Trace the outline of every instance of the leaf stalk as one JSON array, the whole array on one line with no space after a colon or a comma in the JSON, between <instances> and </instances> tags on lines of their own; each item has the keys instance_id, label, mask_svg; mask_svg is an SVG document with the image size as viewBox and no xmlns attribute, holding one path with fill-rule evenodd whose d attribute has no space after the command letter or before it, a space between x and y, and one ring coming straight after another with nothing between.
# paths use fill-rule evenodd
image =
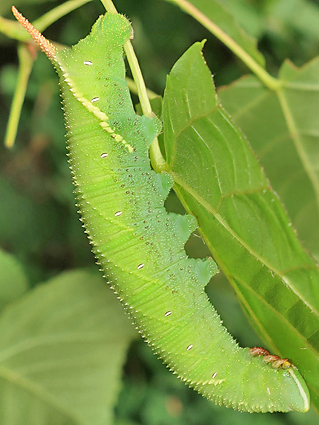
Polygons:
<instances>
[{"instance_id":1,"label":"leaf stalk","mask_svg":"<svg viewBox=\"0 0 319 425\"><path fill-rule=\"evenodd\" d=\"M234 53L261 81L269 89L276 91L282 86L282 82L278 79L272 76L248 54L245 50L226 33L198 9L186 0L171 0L179 6L180 8L193 17L214 35Z\"/></svg>"},{"instance_id":2,"label":"leaf stalk","mask_svg":"<svg viewBox=\"0 0 319 425\"><path fill-rule=\"evenodd\" d=\"M136 87L137 92L140 102L142 111L144 115L151 117L154 115L151 107L147 92L147 90L140 67L137 58L130 40L128 40L124 46L125 53L129 64ZM151 162L152 166L156 172L160 172L166 169L166 163L161 153L159 146L157 136L153 141L150 147L150 154ZM101 0L106 10L112 13L118 13L112 1L113 0Z\"/></svg>"}]
</instances>

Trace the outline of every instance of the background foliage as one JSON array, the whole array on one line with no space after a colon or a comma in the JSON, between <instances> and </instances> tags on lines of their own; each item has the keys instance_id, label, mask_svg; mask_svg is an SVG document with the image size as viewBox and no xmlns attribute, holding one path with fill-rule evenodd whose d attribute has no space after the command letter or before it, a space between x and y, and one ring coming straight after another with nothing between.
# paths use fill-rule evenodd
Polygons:
<instances>
[{"instance_id":1,"label":"background foliage","mask_svg":"<svg viewBox=\"0 0 319 425\"><path fill-rule=\"evenodd\" d=\"M12 394L12 399L24 408L19 412L33 424L36 416L39 424L53 423L110 424L111 410L119 385L120 365L117 374L107 385L113 385L113 399L107 402L107 394L103 395L104 410L98 414L90 413L79 400L60 401L57 389L66 389L71 381L81 395L76 379L79 371L87 367L86 357L97 351L105 358L108 350L118 349L118 358L123 359L129 342L135 335L128 321L124 322L123 340L114 342L107 329L100 328L101 323L108 323L113 329L115 313L107 318L102 308L95 305L97 298L108 296L97 275L90 278L94 287L92 301L83 288L83 279L87 278L87 271L74 271L59 278L54 277L66 270L92 267L94 260L75 211L64 140L64 129L56 76L49 61L40 53L32 72L21 117L16 145L10 152L1 146L0 167L0 245L6 251L12 253L14 257L1 252L0 264L5 273L1 276L0 307L4 309L0 322L1 333L9 332L0 345L1 385L8 369L27 370L30 378L21 394ZM115 424L191 424L256 423L293 424L304 423L305 416L297 413L268 415L242 414L214 406L187 388L167 371L140 340L135 340L130 348L115 412ZM163 93L167 75L174 63L193 42L207 38L204 54L218 87L229 84L247 72L246 67L204 28L193 19L172 5L161 0L120 0L115 3L119 10L131 19L135 32L134 46L148 87L159 94ZM287 56L299 67L317 54L319 46L319 8L315 1L295 0L228 0L224 2L247 32L259 38L259 49L265 55L270 72L277 75L282 62ZM234 293L223 276L219 275L212 281L207 290L230 332L244 345L261 345L260 340L252 330L238 305ZM44 324L61 320L62 316L63 320L62 335L53 336L65 342L71 335L84 335L85 342L77 341L81 348L74 346L74 359L65 359L64 366L83 356L69 377L68 382L58 379L59 360L63 359L63 344L53 352L50 364L43 364L39 358L34 366L28 331L37 337L49 351L47 338L50 333ZM98 14L105 13L99 2L91 2L49 27L44 35L64 44L73 44L88 33ZM0 76L0 134L3 139L17 76L16 42L1 35ZM59 3L58 2L21 0L14 3L32 21ZM220 94L230 113L240 115L242 92L236 97L236 90L229 97L225 88ZM206 247L194 235L186 245L191 256L207 256ZM7 425L21 423L21 418L2 407L1 411L6 413L1 422ZM0 4L0 16L11 17L11 1L5 0ZM40 382L50 388L46 397L41 397L34 387L29 386ZM168 209L182 208L173 194L167 201ZM271 169L279 175L287 172L281 161ZM83 316L84 310L77 310L78 304L84 304L96 314ZM20 317L21 334L11 336L10 329L17 324ZM55 371L56 381L47 385L47 371ZM59 279L66 279L63 293L58 297ZM26 400L32 393L33 412L28 411ZM313 412L309 412L306 421L319 421ZM90 387L88 368L88 376L82 377L84 385ZM302 184L297 190L296 196L304 196ZM57 313L48 319L44 312L48 310ZM275 126L275 116L269 118L269 127ZM96 353L96 364L101 363L101 371L105 366ZM97 322L100 332L97 338L94 330ZM5 282L17 282L14 289ZM109 363L109 371L117 366ZM49 406L49 413L41 415ZM99 388L105 388L102 379ZM243 128L248 133L254 129ZM75 329L74 317L79 327ZM246 122L240 121L242 128ZM5 367L9 360L10 368Z\"/></svg>"}]
</instances>

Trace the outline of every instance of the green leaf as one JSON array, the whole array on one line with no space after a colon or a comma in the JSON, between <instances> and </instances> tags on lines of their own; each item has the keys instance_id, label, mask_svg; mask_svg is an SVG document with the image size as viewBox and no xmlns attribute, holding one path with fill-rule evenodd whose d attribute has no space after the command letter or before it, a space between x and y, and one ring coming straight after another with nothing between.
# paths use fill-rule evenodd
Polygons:
<instances>
[{"instance_id":1,"label":"green leaf","mask_svg":"<svg viewBox=\"0 0 319 425\"><path fill-rule=\"evenodd\" d=\"M235 17L239 25L249 34L257 38L261 36L267 28L267 23L257 4L254 5L244 0L223 0L223 4L226 9L231 11L231 12Z\"/></svg>"},{"instance_id":2,"label":"green leaf","mask_svg":"<svg viewBox=\"0 0 319 425\"><path fill-rule=\"evenodd\" d=\"M128 344L134 334L134 330L125 316L121 307L113 294L98 275L83 271L65 273L32 291L25 297L6 309L0 320L0 423L8 425L63 424L99 425L111 423L112 410L119 389L121 370Z\"/></svg>"},{"instance_id":3,"label":"green leaf","mask_svg":"<svg viewBox=\"0 0 319 425\"><path fill-rule=\"evenodd\" d=\"M69 0L54 8L49 11L33 22L34 27L36 27L38 31L42 32L53 23L62 17L63 17L72 11L93 0ZM6 19L0 16L0 31L8 37L19 40L26 43L31 41L31 37L29 33L17 22L10 19ZM12 4L10 1L8 4L10 12L10 15L12 15ZM0 14L2 14L1 12L3 4L1 2L0 7ZM31 0L31 4L32 2L36 3L36 0ZM14 5L18 7L17 0ZM39 3L43 0L38 0Z\"/></svg>"},{"instance_id":4,"label":"green leaf","mask_svg":"<svg viewBox=\"0 0 319 425\"><path fill-rule=\"evenodd\" d=\"M308 36L310 38L319 40L319 29L318 25L319 15L319 8L317 3L306 0L278 0L269 4L267 9L268 15L268 21L270 26L277 27L281 26L285 28L290 27L296 32L297 31L304 35Z\"/></svg>"},{"instance_id":5,"label":"green leaf","mask_svg":"<svg viewBox=\"0 0 319 425\"><path fill-rule=\"evenodd\" d=\"M276 195L272 190L244 136L221 106L216 95L210 72L201 55L201 43L196 43L177 62L168 78L164 99L164 133L166 154L170 172L175 182L175 189L185 208L197 217L201 232L215 259L232 284L249 318L253 319L268 347L280 355L291 359L297 366L307 381L312 392L312 400L319 405L319 273L315 262L302 248Z\"/></svg>"},{"instance_id":6,"label":"green leaf","mask_svg":"<svg viewBox=\"0 0 319 425\"><path fill-rule=\"evenodd\" d=\"M309 251L319 260L319 125L318 117L319 103L319 57L301 68L294 67L290 62L284 62L280 72L280 78L283 84L281 89L276 92L266 89L256 78L251 76L243 78L231 85L220 90L219 95L224 106L244 132L248 138L263 165L273 187L279 195L285 206L302 242Z\"/></svg>"},{"instance_id":7,"label":"green leaf","mask_svg":"<svg viewBox=\"0 0 319 425\"><path fill-rule=\"evenodd\" d=\"M188 13L196 19L210 31L220 39L226 45L231 48L229 44L235 43L239 46L252 58L260 65L264 66L265 62L264 58L257 48L256 43L257 45L256 39L245 33L245 31L240 27L232 14L226 9L221 1L215 0L166 0L177 5L183 10ZM224 37L220 32L224 33Z\"/></svg>"},{"instance_id":8,"label":"green leaf","mask_svg":"<svg viewBox=\"0 0 319 425\"><path fill-rule=\"evenodd\" d=\"M26 276L22 267L18 261L16 260L14 256L0 249L0 313L6 305L21 297L28 289L28 284Z\"/></svg>"}]
</instances>

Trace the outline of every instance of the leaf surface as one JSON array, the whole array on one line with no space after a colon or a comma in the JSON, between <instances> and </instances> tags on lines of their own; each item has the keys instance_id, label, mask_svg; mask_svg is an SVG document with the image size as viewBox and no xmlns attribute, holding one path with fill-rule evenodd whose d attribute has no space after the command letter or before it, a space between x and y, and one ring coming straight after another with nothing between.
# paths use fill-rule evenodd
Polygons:
<instances>
[{"instance_id":1,"label":"leaf surface","mask_svg":"<svg viewBox=\"0 0 319 425\"><path fill-rule=\"evenodd\" d=\"M67 424L96 425L110 423L112 416L112 410L119 388L121 369L128 343L134 332L113 294L106 286L101 277L85 271L67 272L37 288L5 310L0 319L0 423L8 425Z\"/></svg>"},{"instance_id":2,"label":"leaf surface","mask_svg":"<svg viewBox=\"0 0 319 425\"><path fill-rule=\"evenodd\" d=\"M27 278L21 265L14 256L0 249L0 312L8 304L18 298L22 296L28 289L28 283Z\"/></svg>"},{"instance_id":3,"label":"leaf surface","mask_svg":"<svg viewBox=\"0 0 319 425\"><path fill-rule=\"evenodd\" d=\"M218 102L210 72L201 56L201 43L196 43L177 62L168 78L164 101L164 131L166 159L175 182L175 189L185 208L197 217L201 232L215 259L232 284L247 314L254 322L268 347L281 356L290 358L297 366L309 384L315 402L319 402L319 368L318 364L319 342L319 273L315 262L302 248L282 206L259 165L244 136Z\"/></svg>"},{"instance_id":4,"label":"leaf surface","mask_svg":"<svg viewBox=\"0 0 319 425\"><path fill-rule=\"evenodd\" d=\"M223 105L241 128L248 138L259 158L273 187L279 195L285 206L302 242L318 261L319 257L319 122L318 118L319 102L319 57L301 68L296 68L288 61L283 64L279 75L283 85L279 91L275 92L267 89L253 76L245 77L228 87L222 88L219 93Z\"/></svg>"}]
</instances>

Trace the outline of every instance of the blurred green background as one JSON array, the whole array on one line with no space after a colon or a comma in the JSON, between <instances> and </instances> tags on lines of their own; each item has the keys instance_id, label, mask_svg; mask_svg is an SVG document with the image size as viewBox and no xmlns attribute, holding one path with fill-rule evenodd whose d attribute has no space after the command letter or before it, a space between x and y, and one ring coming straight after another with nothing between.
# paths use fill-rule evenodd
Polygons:
<instances>
[{"instance_id":1,"label":"blurred green background","mask_svg":"<svg viewBox=\"0 0 319 425\"><path fill-rule=\"evenodd\" d=\"M93 267L94 260L76 212L66 154L63 120L56 75L50 63L40 52L29 82L15 146L9 151L0 145L0 247L14 255L22 264L31 288L65 270L83 267ZM188 388L171 374L153 355L148 346L138 339L131 345L124 371L122 388L116 410L116 424L170 425L187 424L299 424L306 423L302 414L243 414L215 406ZM132 22L135 32L134 45L148 88L162 95L167 74L175 62L193 42L207 38L204 50L205 57L214 76L217 87L228 84L247 72L246 67L203 27L177 8L163 0L117 0L115 4ZM258 38L259 47L267 60L268 70L275 76L282 61L288 56L298 67L319 53L319 1L291 0L224 0L224 4L232 11L247 32ZM257 345L262 344L249 325L237 302L233 291L222 276L218 274L208 286L207 290L228 329L242 345ZM96 0L84 6L55 23L45 31L46 37L64 44L74 44L88 33L92 24L104 10L100 2ZM17 42L0 35L0 137L3 141L17 76ZM31 21L63 1L18 0L13 3ZM188 253L195 257L208 255L200 238L193 235L187 244ZM0 15L10 18L12 1L1 0ZM180 211L181 207L173 193L166 202L169 210ZM311 411L306 420L309 424L319 423L318 417ZM296 8L303 13L295 13Z\"/></svg>"}]
</instances>

